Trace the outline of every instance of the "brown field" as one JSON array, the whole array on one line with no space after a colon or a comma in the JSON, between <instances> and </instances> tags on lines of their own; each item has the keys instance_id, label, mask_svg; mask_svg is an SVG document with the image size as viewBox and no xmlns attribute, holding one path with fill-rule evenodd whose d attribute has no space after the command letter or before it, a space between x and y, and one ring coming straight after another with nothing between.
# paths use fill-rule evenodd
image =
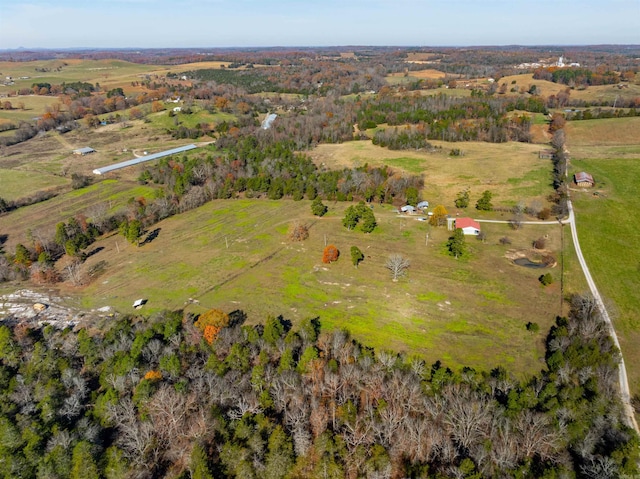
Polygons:
<instances>
[{"instance_id":1,"label":"brown field","mask_svg":"<svg viewBox=\"0 0 640 479\"><path fill-rule=\"evenodd\" d=\"M125 123L113 124L94 129L82 128L62 135L53 131L23 143L6 147L0 161L0 168L15 169L37 173L43 171L48 173L69 175L73 173L92 175L93 169L134 158L134 152L140 153L144 151L155 152L177 147L191 142L187 140L176 140L156 129L152 128L141 120L137 120ZM73 155L72 150L85 146L93 147L97 152L84 156ZM136 167L112 173L120 177L128 177L137 171Z\"/></svg>"},{"instance_id":2,"label":"brown field","mask_svg":"<svg viewBox=\"0 0 640 479\"><path fill-rule=\"evenodd\" d=\"M583 90L574 89L570 89L570 99L574 99L588 101L604 101L613 103L617 98L622 99L631 99L640 96L640 84L627 83L628 87L620 89L615 85L607 85L591 86ZM556 94L569 88L568 86L547 81L533 79L533 74L522 74L518 75L506 76L496 82L499 86L506 82L507 88L507 93L512 94L510 91L512 87L524 87L527 91L531 85L536 85L540 94L545 97ZM512 84L513 80L517 83Z\"/></svg>"},{"instance_id":3,"label":"brown field","mask_svg":"<svg viewBox=\"0 0 640 479\"><path fill-rule=\"evenodd\" d=\"M425 184L422 193L423 197L434 204L438 202L448 206L452 204L458 192L466 187L470 188L472 198L480 195L483 190L491 190L494 195L494 204L513 205L521 200L528 201L536 198L546 204L546 196L552 192L550 184L550 161L537 158L541 145L519 143L495 144L479 142L452 143L437 141L431 142L435 146L442 147L440 151L433 153L409 151L394 151L376 146L369 141L359 141L340 144L322 144L309 153L316 163L331 168L356 167L366 164L373 166L387 165L414 174L422 174ZM454 148L462 148L464 157L450 157L449 152Z\"/></svg>"},{"instance_id":4,"label":"brown field","mask_svg":"<svg viewBox=\"0 0 640 479\"><path fill-rule=\"evenodd\" d=\"M632 117L628 118L617 118L574 121L568 122L566 127L567 141L569 147L573 145L586 147L606 145L640 145L640 117Z\"/></svg>"},{"instance_id":5,"label":"brown field","mask_svg":"<svg viewBox=\"0 0 640 479\"><path fill-rule=\"evenodd\" d=\"M426 62L434 58L435 54L427 52L411 52L407 54L407 58L406 61L408 62L421 63Z\"/></svg>"},{"instance_id":6,"label":"brown field","mask_svg":"<svg viewBox=\"0 0 640 479\"><path fill-rule=\"evenodd\" d=\"M447 76L444 72L434 69L427 69L423 70L413 71L408 72L408 76L419 79L439 79L443 78ZM399 73L394 73L389 76L393 77L404 77L406 73L398 72Z\"/></svg>"}]
</instances>

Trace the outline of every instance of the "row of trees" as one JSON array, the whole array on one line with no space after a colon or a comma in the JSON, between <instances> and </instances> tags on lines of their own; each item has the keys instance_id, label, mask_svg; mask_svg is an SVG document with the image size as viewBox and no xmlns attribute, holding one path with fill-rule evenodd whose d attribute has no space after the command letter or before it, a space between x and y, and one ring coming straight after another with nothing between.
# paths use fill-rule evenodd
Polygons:
<instances>
[{"instance_id":1,"label":"row of trees","mask_svg":"<svg viewBox=\"0 0 640 479\"><path fill-rule=\"evenodd\" d=\"M624 422L617 396L616 367L619 357L592 298L575 297L569 318L559 318L546 340L546 369L533 377L517 380L500 367L486 373L468 367L454 372L438 362L430 366L417 358L369 348L357 342L344 329L322 334L318 319L302 321L295 330L287 319L270 317L261 325L245 326L243 313L212 310L198 318L168 311L146 319L125 317L112 321L107 331L40 328L5 321L0 330L0 458L2 477L68 477L72 478L173 477L269 478L344 477L392 478L397 477L553 477L608 478L637 474L638 438Z\"/></svg>"}]
</instances>

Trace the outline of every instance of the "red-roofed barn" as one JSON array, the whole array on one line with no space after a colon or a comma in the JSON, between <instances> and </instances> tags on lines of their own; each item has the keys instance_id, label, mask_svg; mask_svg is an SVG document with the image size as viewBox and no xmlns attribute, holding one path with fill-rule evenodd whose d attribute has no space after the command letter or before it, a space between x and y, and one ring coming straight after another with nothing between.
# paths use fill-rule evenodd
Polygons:
<instances>
[{"instance_id":1,"label":"red-roofed barn","mask_svg":"<svg viewBox=\"0 0 640 479\"><path fill-rule=\"evenodd\" d=\"M479 235L481 228L479 223L470 218L462 217L464 218L456 218L455 225L456 229L462 229L465 235Z\"/></svg>"}]
</instances>

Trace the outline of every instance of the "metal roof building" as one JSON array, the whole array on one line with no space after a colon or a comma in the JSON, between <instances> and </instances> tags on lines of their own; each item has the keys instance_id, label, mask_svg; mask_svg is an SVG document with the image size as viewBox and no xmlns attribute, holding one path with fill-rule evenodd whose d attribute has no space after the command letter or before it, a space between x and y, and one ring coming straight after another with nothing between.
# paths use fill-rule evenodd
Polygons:
<instances>
[{"instance_id":1,"label":"metal roof building","mask_svg":"<svg viewBox=\"0 0 640 479\"><path fill-rule=\"evenodd\" d=\"M89 154L95 152L95 151L93 148L89 147L85 147L81 148L73 150L73 154L78 155L85 156L83 155Z\"/></svg>"},{"instance_id":2,"label":"metal roof building","mask_svg":"<svg viewBox=\"0 0 640 479\"><path fill-rule=\"evenodd\" d=\"M270 128L273 121L277 118L277 114L272 113L268 115L262 123L262 124L261 128L265 130Z\"/></svg>"},{"instance_id":3,"label":"metal roof building","mask_svg":"<svg viewBox=\"0 0 640 479\"><path fill-rule=\"evenodd\" d=\"M129 160L93 170L93 173L97 175L101 175L115 170L158 159L163 157L191 150L198 147L194 144L184 146L180 147L145 156Z\"/></svg>"}]
</instances>

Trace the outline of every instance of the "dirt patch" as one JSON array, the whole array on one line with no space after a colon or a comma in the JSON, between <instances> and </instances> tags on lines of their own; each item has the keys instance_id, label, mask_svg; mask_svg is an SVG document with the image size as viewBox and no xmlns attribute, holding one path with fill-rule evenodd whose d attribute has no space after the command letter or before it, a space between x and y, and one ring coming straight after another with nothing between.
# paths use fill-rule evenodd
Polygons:
<instances>
[{"instance_id":1,"label":"dirt patch","mask_svg":"<svg viewBox=\"0 0 640 479\"><path fill-rule=\"evenodd\" d=\"M541 267L552 268L557 265L557 261L550 250L526 249L519 250L510 250L505 253L505 257L515 264L523 266L528 266L517 261L521 260L526 260L533 265L541 265L535 267Z\"/></svg>"},{"instance_id":2,"label":"dirt patch","mask_svg":"<svg viewBox=\"0 0 640 479\"><path fill-rule=\"evenodd\" d=\"M21 289L14 292L0 296L0 314L2 322L11 322L28 323L34 326L52 325L58 328L74 327L85 319L99 317L106 317L113 314L112 309L108 306L91 311L82 311L68 305L70 298L61 296L56 290L36 291L28 289Z\"/></svg>"}]
</instances>

